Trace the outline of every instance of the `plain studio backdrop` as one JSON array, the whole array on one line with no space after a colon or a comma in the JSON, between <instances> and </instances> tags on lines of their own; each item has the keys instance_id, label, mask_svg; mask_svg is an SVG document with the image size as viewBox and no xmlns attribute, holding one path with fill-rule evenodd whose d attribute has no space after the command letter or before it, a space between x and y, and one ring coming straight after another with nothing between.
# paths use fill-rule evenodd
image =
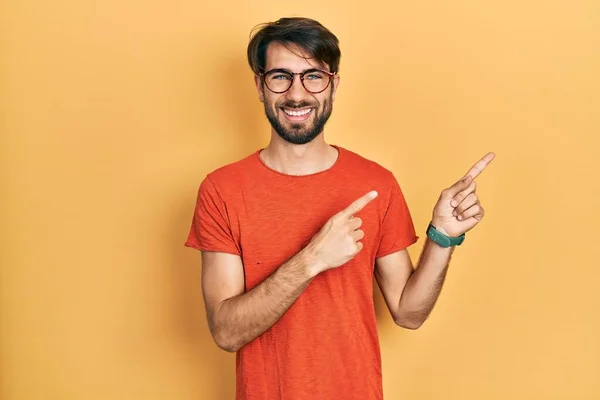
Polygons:
<instances>
[{"instance_id":1,"label":"plain studio backdrop","mask_svg":"<svg viewBox=\"0 0 600 400\"><path fill-rule=\"evenodd\" d=\"M200 253L184 247L200 181L212 170L267 145L270 131L245 56L250 31L256 24L286 16L307 16L319 20L339 37L342 51L341 84L326 133L327 141L354 150L393 171L405 194L420 240L408 250L416 264L425 239L425 230L440 192L455 182L489 150L498 155L478 179L477 191L487 215L456 250L438 304L421 329L412 331L395 326L377 290L376 301L386 399L600 399L599 222L600 48L600 3L596 0L483 2L471 0L348 3L342 0L297 2L107 1L102 2L7 0L0 7L0 110L1 354L2 400L233 399L235 356L218 349L209 334L200 287Z\"/></svg>"}]
</instances>

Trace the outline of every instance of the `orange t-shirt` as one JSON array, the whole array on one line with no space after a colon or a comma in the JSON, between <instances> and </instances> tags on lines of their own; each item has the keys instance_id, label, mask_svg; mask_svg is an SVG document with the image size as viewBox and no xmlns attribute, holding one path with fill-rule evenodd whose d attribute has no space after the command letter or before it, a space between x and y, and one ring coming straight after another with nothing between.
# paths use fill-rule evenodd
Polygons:
<instances>
[{"instance_id":1,"label":"orange t-shirt","mask_svg":"<svg viewBox=\"0 0 600 400\"><path fill-rule=\"evenodd\" d=\"M243 260L246 290L251 290L307 245L328 219L371 190L377 190L380 195L357 214L363 221L363 250L345 265L318 274L281 319L263 334L240 349L236 356L236 399L253 400L358 399L362 400L383 399L380 351L373 300L373 276L375 259L403 249L417 241L412 219L401 189L392 173L379 165L339 146L334 146L340 153L332 168L314 174L299 176L285 175L269 168L259 156L260 150L241 160L220 168L209 174L200 185L195 212L186 246L205 251L214 251L238 254Z\"/></svg>"}]
</instances>

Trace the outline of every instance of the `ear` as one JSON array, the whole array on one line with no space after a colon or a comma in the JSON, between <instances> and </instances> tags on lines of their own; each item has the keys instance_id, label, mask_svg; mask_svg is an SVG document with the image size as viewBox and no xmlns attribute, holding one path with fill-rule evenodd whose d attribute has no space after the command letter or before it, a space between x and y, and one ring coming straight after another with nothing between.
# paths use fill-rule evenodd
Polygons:
<instances>
[{"instance_id":1,"label":"ear","mask_svg":"<svg viewBox=\"0 0 600 400\"><path fill-rule=\"evenodd\" d=\"M340 83L340 78L339 74L335 73L337 74L333 77L332 84L333 82L333 88L331 98L332 98L332 102L335 101L335 95Z\"/></svg>"},{"instance_id":2,"label":"ear","mask_svg":"<svg viewBox=\"0 0 600 400\"><path fill-rule=\"evenodd\" d=\"M261 77L257 75L255 75L254 78L256 87L258 92L260 102L264 102L264 91Z\"/></svg>"}]
</instances>

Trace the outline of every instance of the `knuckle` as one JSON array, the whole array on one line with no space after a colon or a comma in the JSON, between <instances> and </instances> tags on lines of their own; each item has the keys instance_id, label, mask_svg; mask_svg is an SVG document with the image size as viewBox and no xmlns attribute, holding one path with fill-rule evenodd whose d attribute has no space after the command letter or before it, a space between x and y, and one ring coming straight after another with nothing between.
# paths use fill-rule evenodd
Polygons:
<instances>
[{"instance_id":1,"label":"knuckle","mask_svg":"<svg viewBox=\"0 0 600 400\"><path fill-rule=\"evenodd\" d=\"M356 245L355 249L355 253L353 254L355 254L359 253L362 249L363 248L363 244L361 242L357 242Z\"/></svg>"}]
</instances>

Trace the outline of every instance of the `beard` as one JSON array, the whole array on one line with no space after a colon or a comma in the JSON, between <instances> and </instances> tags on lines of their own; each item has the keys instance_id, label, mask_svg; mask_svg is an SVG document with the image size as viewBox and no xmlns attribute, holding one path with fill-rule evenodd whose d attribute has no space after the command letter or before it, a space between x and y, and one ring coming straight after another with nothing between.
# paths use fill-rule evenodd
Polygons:
<instances>
[{"instance_id":1,"label":"beard","mask_svg":"<svg viewBox=\"0 0 600 400\"><path fill-rule=\"evenodd\" d=\"M290 143L298 145L309 143L314 139L323 131L324 127L332 112L331 94L329 98L324 100L321 108L318 102L315 104L304 101L297 103L289 101L283 101L279 104L272 105L265 100L264 105L266 115L272 127L281 138ZM314 109L311 112L315 114L312 124L309 120L300 123L293 123L286 120L283 124L279 119L276 110L279 109L283 113L282 106L289 109L310 107Z\"/></svg>"}]
</instances>

